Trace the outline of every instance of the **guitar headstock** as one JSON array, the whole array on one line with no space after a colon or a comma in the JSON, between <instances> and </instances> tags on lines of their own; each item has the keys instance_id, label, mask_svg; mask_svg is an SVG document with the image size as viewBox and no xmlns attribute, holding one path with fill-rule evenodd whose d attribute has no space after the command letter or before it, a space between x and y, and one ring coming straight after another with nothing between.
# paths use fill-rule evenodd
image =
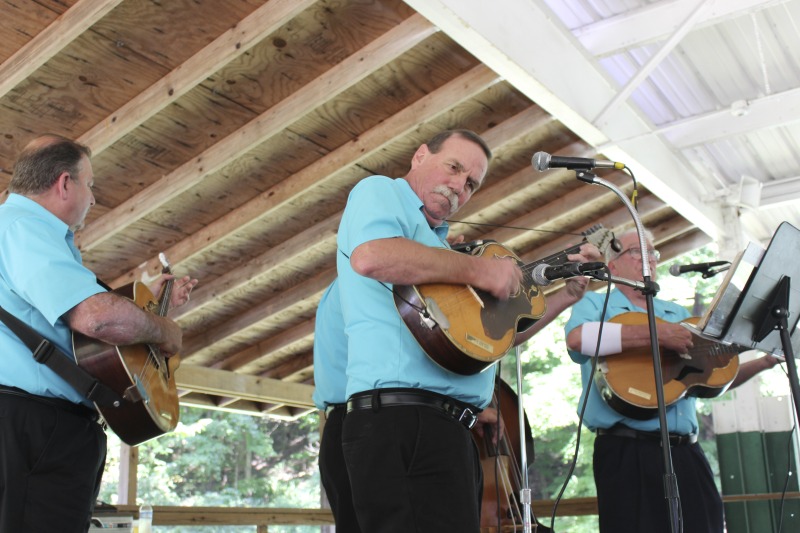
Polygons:
<instances>
[{"instance_id":1,"label":"guitar headstock","mask_svg":"<svg viewBox=\"0 0 800 533\"><path fill-rule=\"evenodd\" d=\"M614 235L613 231L598 223L592 226L582 233L586 240L588 242L595 245L602 255L606 255L606 251L609 247L613 250L619 252L621 249L621 245Z\"/></svg>"},{"instance_id":2,"label":"guitar headstock","mask_svg":"<svg viewBox=\"0 0 800 533\"><path fill-rule=\"evenodd\" d=\"M162 266L162 273L171 273L171 267L164 253L160 252L158 255L159 261L161 262Z\"/></svg>"}]
</instances>

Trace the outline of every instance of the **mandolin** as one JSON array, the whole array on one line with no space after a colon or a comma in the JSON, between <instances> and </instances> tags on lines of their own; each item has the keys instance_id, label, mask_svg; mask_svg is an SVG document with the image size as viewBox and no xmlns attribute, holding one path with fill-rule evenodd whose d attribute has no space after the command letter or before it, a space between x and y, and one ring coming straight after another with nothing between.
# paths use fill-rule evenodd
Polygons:
<instances>
[{"instance_id":1,"label":"mandolin","mask_svg":"<svg viewBox=\"0 0 800 533\"><path fill-rule=\"evenodd\" d=\"M739 368L738 354L747 349L734 345L726 345L695 335L693 339L693 346L687 355L664 349L661 350L662 379L664 384L664 400L668 407L687 395L706 398L715 397L725 392L736 376ZM602 358L595 375L595 382L601 395L614 410L627 417L643 420L657 416L657 405L652 354L648 348L636 348ZM627 325L648 325L648 319L646 313L628 312L616 316L608 321ZM695 324L700 318L692 317L684 322ZM656 322L665 322L657 317Z\"/></svg>"},{"instance_id":2,"label":"mandolin","mask_svg":"<svg viewBox=\"0 0 800 533\"><path fill-rule=\"evenodd\" d=\"M533 268L540 264L558 265L566 262L569 254L578 253L581 246L587 242L594 244L602 251L613 238L613 233L599 224L584 233L584 241L554 255L525 264L509 249L495 242L480 244L469 251L473 255L503 258L510 257L516 260L523 272L522 287L507 300L499 300L487 292L465 285L438 283L418 285L395 285L393 289L395 304L404 322L421 347L432 360L447 370L464 375L479 373L501 359L513 345L516 333L532 326L546 311L545 295L532 279Z\"/></svg>"}]
</instances>

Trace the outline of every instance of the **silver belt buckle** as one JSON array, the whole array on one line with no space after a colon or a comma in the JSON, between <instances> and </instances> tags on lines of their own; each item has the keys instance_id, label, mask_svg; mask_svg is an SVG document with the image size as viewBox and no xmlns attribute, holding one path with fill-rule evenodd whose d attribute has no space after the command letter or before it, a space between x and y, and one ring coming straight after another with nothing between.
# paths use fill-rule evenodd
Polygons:
<instances>
[{"instance_id":1,"label":"silver belt buckle","mask_svg":"<svg viewBox=\"0 0 800 533\"><path fill-rule=\"evenodd\" d=\"M458 421L465 425L469 429L473 428L477 422L477 415L469 408L465 408L462 412L458 418Z\"/></svg>"}]
</instances>

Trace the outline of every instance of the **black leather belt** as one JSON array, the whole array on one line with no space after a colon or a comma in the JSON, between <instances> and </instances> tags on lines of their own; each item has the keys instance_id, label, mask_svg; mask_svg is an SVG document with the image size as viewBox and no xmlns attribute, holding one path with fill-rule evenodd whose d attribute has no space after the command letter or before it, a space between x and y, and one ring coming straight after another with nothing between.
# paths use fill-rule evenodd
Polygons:
<instances>
[{"instance_id":1,"label":"black leather belt","mask_svg":"<svg viewBox=\"0 0 800 533\"><path fill-rule=\"evenodd\" d=\"M376 411L383 407L398 406L420 406L436 408L442 411L470 429L476 424L478 415L482 410L467 403L458 401L443 395L417 389L375 389L352 395L347 402L347 414L354 410L369 409Z\"/></svg>"},{"instance_id":2,"label":"black leather belt","mask_svg":"<svg viewBox=\"0 0 800 533\"><path fill-rule=\"evenodd\" d=\"M99 420L99 413L95 410L80 404L77 404L67 400L57 398L45 397L31 394L19 388L0 385L0 394L4 394L11 395L35 401L55 407L59 409L95 422Z\"/></svg>"},{"instance_id":3,"label":"black leather belt","mask_svg":"<svg viewBox=\"0 0 800 533\"><path fill-rule=\"evenodd\" d=\"M595 433L599 436L605 435L644 440L661 441L661 434L658 432L648 432L636 430L625 426L614 426L610 428L598 428ZM684 435L678 434L669 434L669 441L671 445L682 445L693 444L697 442L697 435L693 433Z\"/></svg>"}]
</instances>

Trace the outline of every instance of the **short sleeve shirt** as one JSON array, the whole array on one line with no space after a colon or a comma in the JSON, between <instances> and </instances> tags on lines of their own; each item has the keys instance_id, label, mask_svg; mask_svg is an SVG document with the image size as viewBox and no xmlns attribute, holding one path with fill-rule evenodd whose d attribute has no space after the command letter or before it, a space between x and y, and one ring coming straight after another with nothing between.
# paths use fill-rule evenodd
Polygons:
<instances>
[{"instance_id":1,"label":"short sleeve shirt","mask_svg":"<svg viewBox=\"0 0 800 533\"><path fill-rule=\"evenodd\" d=\"M105 291L97 282L95 275L82 265L81 255L74 243L74 236L66 224L38 203L22 195L10 194L5 203L0 206L0 306L50 340L65 354L72 356L71 332L62 317L68 311L89 297ZM0 323L0 385L17 387L36 395L66 399L76 403L88 401L48 368L34 361L30 350L4 324Z\"/></svg>"},{"instance_id":2,"label":"short sleeve shirt","mask_svg":"<svg viewBox=\"0 0 800 533\"><path fill-rule=\"evenodd\" d=\"M383 176L372 176L361 181L352 190L341 222L337 239L337 261L342 309L348 342L347 395L379 388L399 387L420 388L443 394L483 408L490 402L496 368L492 367L471 377L455 374L440 367L428 357L405 325L394 304L392 286L357 274L350 265L349 257L359 245L372 240L396 238L407 238L431 247L449 248L446 238L448 228L446 224L434 228L430 227L422 211L422 203L405 179L393 179Z\"/></svg>"},{"instance_id":3,"label":"short sleeve shirt","mask_svg":"<svg viewBox=\"0 0 800 533\"><path fill-rule=\"evenodd\" d=\"M637 430L646 431L659 431L659 422L657 416L647 420L635 420L619 414L604 401L598 391L596 386L593 382L585 413L584 421L589 429L609 428L619 423ZM690 397L679 400L667 408L666 413L669 432L681 434L697 433L698 427L695 398ZM605 293L588 292L583 298L573 306L571 315L565 327L566 334L584 323L600 321L605 297ZM684 308L672 302L654 299L654 310L656 317L669 322L677 323L689 317L690 313ZM634 304L618 289L614 289L610 295L605 321L625 312L646 312ZM579 411L584 399L586 387L591 378L592 357L570 350L569 354L573 361L581 366L583 389L579 403Z\"/></svg>"}]
</instances>

